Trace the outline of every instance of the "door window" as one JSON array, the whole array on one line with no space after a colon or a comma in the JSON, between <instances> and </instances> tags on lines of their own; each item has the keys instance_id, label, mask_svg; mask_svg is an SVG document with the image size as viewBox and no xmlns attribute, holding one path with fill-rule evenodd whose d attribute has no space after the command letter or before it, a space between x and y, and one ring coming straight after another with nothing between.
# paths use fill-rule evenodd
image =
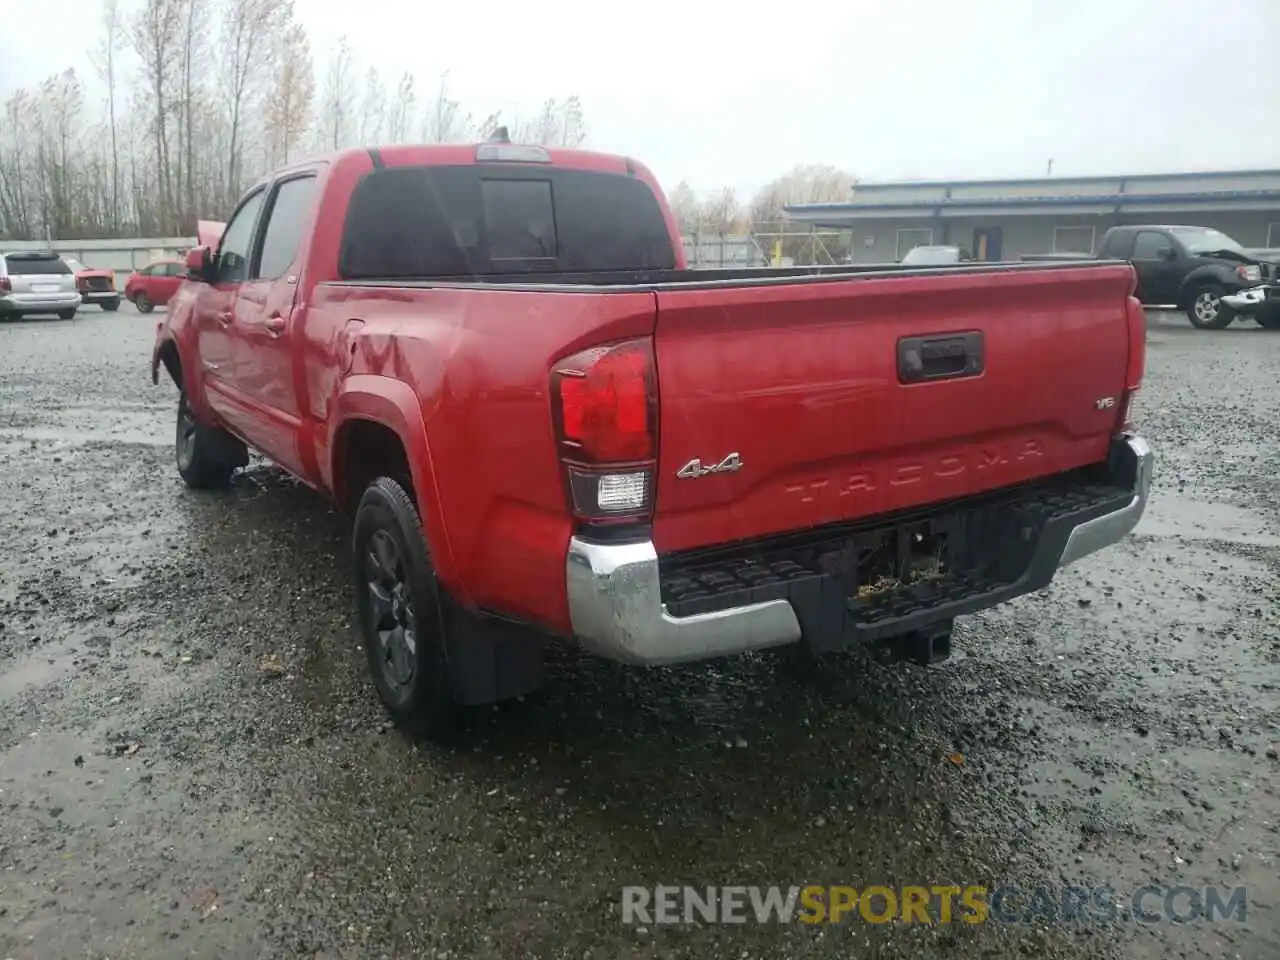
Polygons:
<instances>
[{"instance_id":1,"label":"door window","mask_svg":"<svg viewBox=\"0 0 1280 960\"><path fill-rule=\"evenodd\" d=\"M1171 242L1165 235L1151 231L1139 231L1136 236L1131 259L1138 260L1157 260L1162 259L1160 253L1161 249L1171 247Z\"/></svg>"},{"instance_id":2,"label":"door window","mask_svg":"<svg viewBox=\"0 0 1280 960\"><path fill-rule=\"evenodd\" d=\"M244 201L226 228L218 252L217 269L215 283L235 283L244 281L248 275L249 253L257 220L263 201L263 192L259 191Z\"/></svg>"},{"instance_id":3,"label":"door window","mask_svg":"<svg viewBox=\"0 0 1280 960\"><path fill-rule=\"evenodd\" d=\"M309 176L287 180L277 186L268 216L255 278L273 280L283 276L295 262L303 231L306 224L316 181L314 177Z\"/></svg>"},{"instance_id":4,"label":"door window","mask_svg":"<svg viewBox=\"0 0 1280 960\"><path fill-rule=\"evenodd\" d=\"M1133 233L1121 230L1121 231L1110 232L1104 236L1104 248L1101 256L1121 259L1131 259L1132 248L1134 237Z\"/></svg>"}]
</instances>

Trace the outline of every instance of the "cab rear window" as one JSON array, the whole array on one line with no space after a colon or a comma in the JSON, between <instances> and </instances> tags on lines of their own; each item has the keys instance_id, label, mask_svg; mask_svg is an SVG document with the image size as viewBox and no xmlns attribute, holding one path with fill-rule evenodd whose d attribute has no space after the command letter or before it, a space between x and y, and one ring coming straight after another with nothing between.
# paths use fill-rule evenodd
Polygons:
<instances>
[{"instance_id":1,"label":"cab rear window","mask_svg":"<svg viewBox=\"0 0 1280 960\"><path fill-rule=\"evenodd\" d=\"M65 275L73 273L70 267L59 258L25 254L6 254L5 259L8 274L12 276L47 275Z\"/></svg>"},{"instance_id":2,"label":"cab rear window","mask_svg":"<svg viewBox=\"0 0 1280 960\"><path fill-rule=\"evenodd\" d=\"M676 257L661 208L646 183L626 175L542 167L538 169L481 163L471 166L418 166L382 168L366 175L354 190L346 218L339 259L340 275L346 279L464 278L498 274L674 269Z\"/></svg>"}]
</instances>

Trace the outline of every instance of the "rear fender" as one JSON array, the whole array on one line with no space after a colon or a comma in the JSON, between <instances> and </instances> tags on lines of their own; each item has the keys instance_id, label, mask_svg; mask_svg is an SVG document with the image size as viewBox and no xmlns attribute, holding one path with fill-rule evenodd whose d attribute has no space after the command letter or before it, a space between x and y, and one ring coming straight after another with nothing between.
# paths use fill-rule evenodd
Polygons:
<instances>
[{"instance_id":1,"label":"rear fender","mask_svg":"<svg viewBox=\"0 0 1280 960\"><path fill-rule=\"evenodd\" d=\"M343 383L334 406L328 445L326 484L339 498L342 494L339 458L344 454L336 442L343 425L353 420L369 420L392 430L400 439L406 452L422 520L437 575L459 601L468 605L469 599L461 582L450 544L436 483L436 477L419 399L411 387L403 381L372 374L358 374L347 378Z\"/></svg>"}]
</instances>

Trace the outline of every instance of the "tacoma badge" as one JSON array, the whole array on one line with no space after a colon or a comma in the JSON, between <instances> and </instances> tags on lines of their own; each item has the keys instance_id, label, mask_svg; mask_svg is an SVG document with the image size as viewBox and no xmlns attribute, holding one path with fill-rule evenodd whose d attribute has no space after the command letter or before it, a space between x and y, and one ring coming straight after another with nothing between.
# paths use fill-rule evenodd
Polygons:
<instances>
[{"instance_id":1,"label":"tacoma badge","mask_svg":"<svg viewBox=\"0 0 1280 960\"><path fill-rule=\"evenodd\" d=\"M733 472L742 468L743 464L739 453L733 452L724 457L718 464L704 466L700 458L694 458L679 469L675 475L679 478L698 478L712 474Z\"/></svg>"}]
</instances>

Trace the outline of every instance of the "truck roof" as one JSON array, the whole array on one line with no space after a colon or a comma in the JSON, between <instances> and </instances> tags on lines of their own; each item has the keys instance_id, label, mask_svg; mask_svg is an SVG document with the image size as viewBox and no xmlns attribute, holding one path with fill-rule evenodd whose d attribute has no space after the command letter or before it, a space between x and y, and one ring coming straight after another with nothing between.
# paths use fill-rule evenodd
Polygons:
<instances>
[{"instance_id":1,"label":"truck roof","mask_svg":"<svg viewBox=\"0 0 1280 960\"><path fill-rule=\"evenodd\" d=\"M375 162L393 166L416 165L470 165L477 162L477 152L481 146L497 146L519 148L539 147L535 144L473 142L464 144L399 144L363 147L351 147L310 155L296 159L255 182L254 187L268 182L282 174L323 162L336 166L358 159L363 164L366 158L375 157ZM656 184L650 171L642 164L626 156L583 150L554 147L541 147L549 157L552 166L621 174L639 175Z\"/></svg>"},{"instance_id":2,"label":"truck roof","mask_svg":"<svg viewBox=\"0 0 1280 960\"><path fill-rule=\"evenodd\" d=\"M1202 225L1190 224L1165 224L1144 223L1140 224L1129 224L1113 226L1106 232L1116 232L1134 230L1171 230L1194 229L1217 229Z\"/></svg>"}]
</instances>

